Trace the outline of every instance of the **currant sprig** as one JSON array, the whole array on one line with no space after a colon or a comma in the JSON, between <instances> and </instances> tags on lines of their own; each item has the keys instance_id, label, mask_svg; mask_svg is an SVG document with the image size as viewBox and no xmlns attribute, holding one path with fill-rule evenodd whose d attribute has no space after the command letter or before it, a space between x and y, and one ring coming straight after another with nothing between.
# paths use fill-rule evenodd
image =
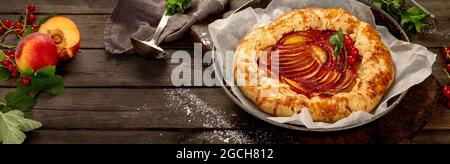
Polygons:
<instances>
[{"instance_id":1,"label":"currant sprig","mask_svg":"<svg viewBox=\"0 0 450 164\"><path fill-rule=\"evenodd\" d=\"M444 69L447 73L447 77L449 77L450 79L450 75L448 74L450 71L450 62L449 64L450 58L450 47L447 47L445 45L442 51L443 58L446 63L447 63L445 68ZM447 99L448 99L447 106L449 109L450 107L450 85L446 85L442 90L442 92Z\"/></svg>"},{"instance_id":2,"label":"currant sprig","mask_svg":"<svg viewBox=\"0 0 450 164\"><path fill-rule=\"evenodd\" d=\"M35 23L37 19L35 15L36 7L33 3L29 3L31 4L28 4L27 9L20 15L19 16L16 22L14 23L10 20L7 19L0 21L0 49L14 49L15 47L16 46L4 44L4 41L7 36L11 34L15 34L19 39L23 37L27 32L30 33L36 31L38 27Z\"/></svg>"},{"instance_id":3,"label":"currant sprig","mask_svg":"<svg viewBox=\"0 0 450 164\"><path fill-rule=\"evenodd\" d=\"M7 70L10 78L15 79L19 78L21 73L20 73L15 62L15 50L16 46L4 44L4 41L7 36L14 33L20 40L25 35L26 30L31 30L29 33L37 31L38 27L35 23L37 19L35 15L36 7L33 3L29 3L27 8L18 18L17 22L13 23L12 21L7 19L0 21L0 52L1 50L3 60L1 62L0 66ZM22 78L22 82L25 86L29 86L29 80Z\"/></svg>"}]
</instances>

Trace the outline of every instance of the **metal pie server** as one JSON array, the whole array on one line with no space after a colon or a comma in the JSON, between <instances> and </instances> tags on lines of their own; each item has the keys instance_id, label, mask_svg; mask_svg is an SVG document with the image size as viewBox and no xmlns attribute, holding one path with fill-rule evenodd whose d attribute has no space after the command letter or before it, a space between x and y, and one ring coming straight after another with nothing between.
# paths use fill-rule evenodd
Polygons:
<instances>
[{"instance_id":1,"label":"metal pie server","mask_svg":"<svg viewBox=\"0 0 450 164\"><path fill-rule=\"evenodd\" d=\"M154 59L163 59L165 58L167 54L162 48L157 45L157 41L166 27L168 23L168 21L171 16L167 15L167 11L166 11L163 16L159 23L159 24L151 40L149 41L144 41L131 37L131 42L135 50L142 56Z\"/></svg>"}]
</instances>

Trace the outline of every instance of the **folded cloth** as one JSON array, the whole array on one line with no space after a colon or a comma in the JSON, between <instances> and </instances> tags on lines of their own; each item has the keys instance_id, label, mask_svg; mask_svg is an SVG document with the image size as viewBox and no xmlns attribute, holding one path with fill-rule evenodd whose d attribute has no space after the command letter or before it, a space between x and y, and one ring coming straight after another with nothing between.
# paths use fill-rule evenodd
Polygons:
<instances>
[{"instance_id":1,"label":"folded cloth","mask_svg":"<svg viewBox=\"0 0 450 164\"><path fill-rule=\"evenodd\" d=\"M131 36L141 40L149 40L152 38L157 26L165 11L165 0L119 0L119 1L106 25L104 38L105 40L105 48L109 53L114 54L133 53L133 47L130 41ZM176 14L170 18L168 24L157 42L158 43L175 41L183 37L184 33L196 22L205 18L211 14L218 14L224 10L228 0L193 0L187 12L183 14Z\"/></svg>"}]
</instances>

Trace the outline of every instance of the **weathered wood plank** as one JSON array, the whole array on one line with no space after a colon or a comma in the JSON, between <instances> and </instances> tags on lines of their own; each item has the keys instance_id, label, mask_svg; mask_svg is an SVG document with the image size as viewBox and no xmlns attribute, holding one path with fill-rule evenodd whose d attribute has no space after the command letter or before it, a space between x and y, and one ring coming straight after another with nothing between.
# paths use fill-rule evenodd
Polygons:
<instances>
[{"instance_id":1,"label":"weathered wood plank","mask_svg":"<svg viewBox=\"0 0 450 164\"><path fill-rule=\"evenodd\" d=\"M59 96L54 96L46 94L41 94L38 98L33 114L35 119L41 121L44 125L43 129L154 129L165 128L169 129L204 128L239 129L247 129L263 123L247 114L231 101L223 92L220 88L174 89L97 89L67 89L63 95ZM0 96L3 97L9 89L0 89Z\"/></svg>"},{"instance_id":2,"label":"weathered wood plank","mask_svg":"<svg viewBox=\"0 0 450 164\"><path fill-rule=\"evenodd\" d=\"M253 117L243 111L224 95L220 88L166 89L127 89L69 88L62 96L52 96L44 93L38 97L38 103L34 110L34 119L41 121L44 125L43 130L159 130L163 129L180 130L199 129L261 131L272 131L286 143L392 143L403 142L421 129L433 108L429 108L434 101L437 83L430 77L426 82L415 87L408 94L398 108L379 120L369 125L347 131L322 134L298 132L275 127ZM9 89L0 89L3 95Z\"/></svg>"},{"instance_id":3,"label":"weathered wood plank","mask_svg":"<svg viewBox=\"0 0 450 164\"><path fill-rule=\"evenodd\" d=\"M104 49L104 32L109 15L62 15L68 17L72 19L72 20L76 22L79 28L81 36L81 49ZM169 43L164 43L160 46L165 49L187 49L185 48L193 49L193 44L192 40L187 34L186 37L178 41ZM12 21L16 21L17 15L6 14L8 15L0 15L0 19L9 19ZM11 36L13 37L8 37L6 41L10 43L14 43L16 41L15 36ZM37 15L38 20L39 19L47 15Z\"/></svg>"},{"instance_id":4,"label":"weathered wood plank","mask_svg":"<svg viewBox=\"0 0 450 164\"><path fill-rule=\"evenodd\" d=\"M167 51L171 54L167 60L150 60L137 55L110 55L102 50L82 50L75 59L67 63L63 63L59 66L58 71L64 78L66 87L145 87L174 86L171 79L171 75L174 69L187 71L195 66L205 68L209 67L194 62L192 58L191 63L180 64L181 61L173 63L170 58L175 51L173 50ZM7 87L16 86L12 81L0 83L0 86ZM194 71L192 71L190 79L194 79ZM193 55L193 51L189 50L185 52ZM204 80L208 82L212 82L215 80Z\"/></svg>"},{"instance_id":5,"label":"weathered wood plank","mask_svg":"<svg viewBox=\"0 0 450 164\"><path fill-rule=\"evenodd\" d=\"M420 34L415 35L410 39L415 43L420 44L429 47L442 47L446 44L448 45L450 42L450 28L448 28L450 25L450 12L447 11L450 7L450 3L448 3L448 0L416 0L418 2L430 11L430 12L436 16L436 28L433 30L427 30L427 32Z\"/></svg>"},{"instance_id":6,"label":"weathered wood plank","mask_svg":"<svg viewBox=\"0 0 450 164\"><path fill-rule=\"evenodd\" d=\"M107 14L111 13L118 0L62 0L64 1L56 0L2 0L0 3L0 13L16 13L25 9L28 3L33 2L37 7L37 13L48 13L55 12L63 14Z\"/></svg>"},{"instance_id":7,"label":"weathered wood plank","mask_svg":"<svg viewBox=\"0 0 450 164\"><path fill-rule=\"evenodd\" d=\"M450 144L450 131L448 130L424 130L411 140L415 143L420 144Z\"/></svg>"},{"instance_id":8,"label":"weathered wood plank","mask_svg":"<svg viewBox=\"0 0 450 164\"><path fill-rule=\"evenodd\" d=\"M144 143L151 144L247 144L256 143L265 144L283 142L275 140L274 135L270 132L241 131L239 130L211 130L203 131L205 130L189 131L166 131L162 130L152 131L111 131L69 130L36 130L29 134L26 143L33 144L140 144Z\"/></svg>"},{"instance_id":9,"label":"weathered wood plank","mask_svg":"<svg viewBox=\"0 0 450 164\"><path fill-rule=\"evenodd\" d=\"M84 50L72 61L61 64L57 71L64 76L65 84L68 87L170 87L174 86L171 79L171 75L174 69L181 69L186 70L195 66L200 67L200 64L194 62L192 58L191 65L184 64L172 63L170 59L171 55L169 55L169 60L151 60L135 55L110 55L102 50ZM11 82L0 82L0 87L10 87L16 85ZM442 71L442 67L436 64L435 71L440 76L446 73L439 73L436 71ZM203 64L201 66L203 69L211 67ZM215 80L206 80L206 82L211 83ZM440 49L431 49L436 53ZM189 50L187 52L193 55L193 51ZM169 50L171 54L175 52L174 50ZM446 82L445 78L439 78ZM195 74L192 72L192 79Z\"/></svg>"},{"instance_id":10,"label":"weathered wood plank","mask_svg":"<svg viewBox=\"0 0 450 164\"><path fill-rule=\"evenodd\" d=\"M428 7L433 14L435 14L438 20L437 28L438 29L431 33L426 33L415 35L410 39L414 42L428 47L441 47L445 44L447 44L450 42L449 37L450 29L446 27L450 26L450 13L445 11L449 8L449 3L443 2L446 0L438 0L434 1L426 1L420 2ZM82 48L104 48L103 35L105 24L109 16L107 15L67 15L71 18L78 23L81 31L83 40L82 44ZM186 39L178 41L173 43L161 45L165 48L192 48L193 43L189 36L186 36ZM230 5L232 9L233 8L237 8L240 4L243 4L243 1L232 1ZM7 14L8 15L0 15L0 18L13 18L16 16ZM85 4L90 3L96 4L96 1L91 1L87 2L84 2ZM72 0L72 1L64 3L71 4L69 3L76 0ZM37 17L41 17L44 15L40 15ZM103 2L97 2L101 4Z\"/></svg>"},{"instance_id":11,"label":"weathered wood plank","mask_svg":"<svg viewBox=\"0 0 450 164\"><path fill-rule=\"evenodd\" d=\"M450 110L445 106L446 102L442 101L439 101L438 105L435 110L429 122L424 128L426 130L431 130L435 129L440 130L450 130ZM440 98L443 99L445 98Z\"/></svg>"}]
</instances>

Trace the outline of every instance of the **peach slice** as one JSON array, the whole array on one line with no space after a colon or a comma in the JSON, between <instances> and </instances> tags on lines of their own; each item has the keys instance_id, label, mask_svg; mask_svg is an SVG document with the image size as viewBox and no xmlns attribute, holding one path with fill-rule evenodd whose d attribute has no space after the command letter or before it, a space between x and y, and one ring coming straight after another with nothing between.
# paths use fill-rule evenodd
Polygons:
<instances>
[{"instance_id":1,"label":"peach slice","mask_svg":"<svg viewBox=\"0 0 450 164\"><path fill-rule=\"evenodd\" d=\"M50 19L40 26L39 32L49 35L54 41L57 46L58 50L59 58L61 60L68 60L74 58L78 52L80 48L80 44L81 40L80 33L78 28L74 21L66 17L60 16L55 16Z\"/></svg>"}]
</instances>

